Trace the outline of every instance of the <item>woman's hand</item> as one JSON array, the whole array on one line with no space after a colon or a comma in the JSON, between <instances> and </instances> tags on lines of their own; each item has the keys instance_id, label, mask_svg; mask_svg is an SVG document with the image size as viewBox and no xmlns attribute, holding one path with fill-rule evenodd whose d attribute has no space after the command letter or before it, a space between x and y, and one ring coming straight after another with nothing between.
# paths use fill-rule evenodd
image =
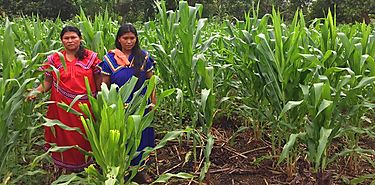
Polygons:
<instances>
[{"instance_id":1,"label":"woman's hand","mask_svg":"<svg viewBox=\"0 0 375 185\"><path fill-rule=\"evenodd\" d=\"M37 88L31 90L27 90L29 91L27 96L27 100L32 101L30 100L34 100L36 99L38 94L46 92L50 90L52 86L52 79L53 81L52 77L48 76L47 75L43 83L38 86Z\"/></svg>"},{"instance_id":2,"label":"woman's hand","mask_svg":"<svg viewBox=\"0 0 375 185\"><path fill-rule=\"evenodd\" d=\"M28 89L27 92L28 90L28 94L26 98L28 101L32 101L36 99L38 94L40 94L40 91L39 91L35 89Z\"/></svg>"},{"instance_id":3,"label":"woman's hand","mask_svg":"<svg viewBox=\"0 0 375 185\"><path fill-rule=\"evenodd\" d=\"M156 89L153 89L150 99L151 99L151 104L149 105L149 109L152 110L153 110L156 104L157 104L156 93ZM153 71L150 71L146 73L146 78L149 79L153 76Z\"/></svg>"},{"instance_id":4,"label":"woman's hand","mask_svg":"<svg viewBox=\"0 0 375 185\"><path fill-rule=\"evenodd\" d=\"M150 111L154 109L155 105L155 104L152 103L148 105L148 107ZM155 109L155 111L156 111L156 110Z\"/></svg>"},{"instance_id":5,"label":"woman's hand","mask_svg":"<svg viewBox=\"0 0 375 185\"><path fill-rule=\"evenodd\" d=\"M149 105L149 109L152 110L153 110L156 104L157 104L156 93L155 89L153 89L150 99L151 99L151 104Z\"/></svg>"}]
</instances>

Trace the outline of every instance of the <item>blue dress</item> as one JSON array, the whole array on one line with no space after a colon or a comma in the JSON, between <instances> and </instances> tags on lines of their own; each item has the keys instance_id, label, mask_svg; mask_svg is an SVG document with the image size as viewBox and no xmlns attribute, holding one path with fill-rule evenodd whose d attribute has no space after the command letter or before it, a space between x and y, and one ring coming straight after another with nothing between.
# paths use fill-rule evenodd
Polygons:
<instances>
[{"instance_id":1,"label":"blue dress","mask_svg":"<svg viewBox=\"0 0 375 185\"><path fill-rule=\"evenodd\" d=\"M133 76L135 72L135 68L131 65L134 58L133 54L129 56L128 61L130 61L130 66L122 66L117 63L114 52L110 51L104 56L103 61L98 65L101 70L102 74L110 76L110 84L116 84L120 87L126 83ZM138 84L133 90L132 94L140 88L147 78L145 73L152 71L154 67L154 61L145 50L143 52L146 56L138 78ZM147 147L155 147L155 135L153 127L148 127L142 132L142 136L140 144L137 151L140 151ZM137 155L139 156L135 158L130 162L132 166L138 165L141 159L141 155ZM142 90L141 94L145 95L146 88ZM131 95L126 102L128 102L132 99L132 95Z\"/></svg>"}]
</instances>

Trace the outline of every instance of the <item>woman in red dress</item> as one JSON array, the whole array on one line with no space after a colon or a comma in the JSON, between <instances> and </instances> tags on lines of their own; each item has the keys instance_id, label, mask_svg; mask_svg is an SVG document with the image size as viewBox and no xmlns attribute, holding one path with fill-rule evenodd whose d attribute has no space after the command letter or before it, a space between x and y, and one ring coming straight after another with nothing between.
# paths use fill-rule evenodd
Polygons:
<instances>
[{"instance_id":1,"label":"woman in red dress","mask_svg":"<svg viewBox=\"0 0 375 185\"><path fill-rule=\"evenodd\" d=\"M81 42L82 36L78 28L71 26L65 26L60 34L60 38L65 49L60 51L63 56L66 63L66 68L64 68L58 52L48 56L48 61L40 69L45 71L46 77L43 83L34 90L41 93L51 90L50 100L56 102L49 105L46 118L51 119L56 119L60 121L64 124L70 127L79 127L83 134L85 131L79 117L73 114L67 112L58 106L57 102L65 102L68 106L77 95L85 95L74 104L72 108L79 111L78 103L85 103L89 104L85 83L85 77L87 77L92 91L95 94L101 82L100 75L100 70L96 67L100 61L94 52L84 48ZM68 131L63 129L58 126L54 126L54 130L49 127L45 127L45 149L47 150L53 145L60 146L78 146L87 151L91 151L90 143L81 134L76 131ZM68 171L80 171L93 162L91 158L86 159L85 155L75 148L71 148L63 152L51 152L54 163L57 167L62 168ZM55 67L59 72L59 77L55 71L50 69ZM29 100L35 98L35 96L29 96Z\"/></svg>"}]
</instances>

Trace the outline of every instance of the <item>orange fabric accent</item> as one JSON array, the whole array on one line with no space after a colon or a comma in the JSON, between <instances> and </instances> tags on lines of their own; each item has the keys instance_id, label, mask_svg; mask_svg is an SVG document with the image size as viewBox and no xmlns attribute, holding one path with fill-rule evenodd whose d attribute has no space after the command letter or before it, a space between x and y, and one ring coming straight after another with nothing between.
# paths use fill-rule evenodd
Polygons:
<instances>
[{"instance_id":1,"label":"orange fabric accent","mask_svg":"<svg viewBox=\"0 0 375 185\"><path fill-rule=\"evenodd\" d=\"M119 49L115 49L111 51L115 54L114 57L116 60L117 64L121 65L122 66L129 66L130 64L130 63L127 56L120 50Z\"/></svg>"}]
</instances>

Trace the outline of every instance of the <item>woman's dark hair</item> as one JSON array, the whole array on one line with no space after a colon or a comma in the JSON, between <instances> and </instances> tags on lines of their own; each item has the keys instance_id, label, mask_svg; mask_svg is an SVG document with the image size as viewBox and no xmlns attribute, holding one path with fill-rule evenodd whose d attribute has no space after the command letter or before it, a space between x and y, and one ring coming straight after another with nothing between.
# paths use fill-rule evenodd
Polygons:
<instances>
[{"instance_id":1,"label":"woman's dark hair","mask_svg":"<svg viewBox=\"0 0 375 185\"><path fill-rule=\"evenodd\" d=\"M141 68L145 59L146 54L142 52L141 47L140 49L138 35L136 29L132 24L128 23L122 25L121 26L118 31L117 34L116 38L115 43L116 48L122 51L122 47L119 41L118 41L121 36L125 34L130 32L134 34L136 37L136 42L133 48L132 49L132 54L134 57L133 63L135 68L135 72L134 76L135 76L139 78L140 76Z\"/></svg>"},{"instance_id":2,"label":"woman's dark hair","mask_svg":"<svg viewBox=\"0 0 375 185\"><path fill-rule=\"evenodd\" d=\"M62 40L63 37L66 32L74 32L78 35L80 39L82 39L82 35L80 31L77 27L71 26L65 26L62 30L60 34L60 39ZM75 55L75 58L76 56L79 60L83 60L86 57L87 53L86 54L85 49L82 43L83 42L81 42L78 50Z\"/></svg>"}]
</instances>

